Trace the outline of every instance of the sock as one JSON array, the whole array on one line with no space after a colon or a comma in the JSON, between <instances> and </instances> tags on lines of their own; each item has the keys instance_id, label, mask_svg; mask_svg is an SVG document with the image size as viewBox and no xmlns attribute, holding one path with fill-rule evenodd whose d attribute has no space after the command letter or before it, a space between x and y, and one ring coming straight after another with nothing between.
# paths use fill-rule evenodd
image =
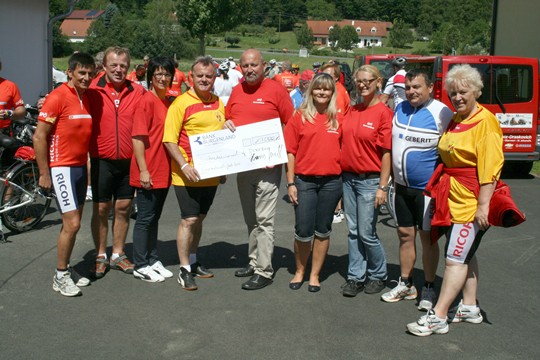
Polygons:
<instances>
[{"instance_id":1,"label":"sock","mask_svg":"<svg viewBox=\"0 0 540 360\"><path fill-rule=\"evenodd\" d=\"M113 261L117 259L120 255L119 253L113 253L111 257L111 261L112 259Z\"/></svg>"},{"instance_id":2,"label":"sock","mask_svg":"<svg viewBox=\"0 0 540 360\"><path fill-rule=\"evenodd\" d=\"M411 277L401 277L401 281L408 287L409 287L409 288L413 286L413 278Z\"/></svg>"},{"instance_id":3,"label":"sock","mask_svg":"<svg viewBox=\"0 0 540 360\"><path fill-rule=\"evenodd\" d=\"M195 264L197 261L197 254L195 253L191 253L189 256L189 260L190 264Z\"/></svg>"},{"instance_id":4,"label":"sock","mask_svg":"<svg viewBox=\"0 0 540 360\"><path fill-rule=\"evenodd\" d=\"M181 268L183 268L187 270L187 272L191 272L191 266L189 265L181 265Z\"/></svg>"},{"instance_id":5,"label":"sock","mask_svg":"<svg viewBox=\"0 0 540 360\"><path fill-rule=\"evenodd\" d=\"M59 281L67 272L67 269L56 269L56 277Z\"/></svg>"},{"instance_id":6,"label":"sock","mask_svg":"<svg viewBox=\"0 0 540 360\"><path fill-rule=\"evenodd\" d=\"M424 287L428 288L432 288L433 290L434 286L434 282L430 282L426 281L425 280Z\"/></svg>"},{"instance_id":7,"label":"sock","mask_svg":"<svg viewBox=\"0 0 540 360\"><path fill-rule=\"evenodd\" d=\"M107 254L105 253L101 253L100 255L99 253L97 257L102 257L106 259L107 259Z\"/></svg>"},{"instance_id":8,"label":"sock","mask_svg":"<svg viewBox=\"0 0 540 360\"><path fill-rule=\"evenodd\" d=\"M474 305L469 305L461 304L462 308L467 309L465 310L473 311L477 309L477 305L476 304Z\"/></svg>"}]
</instances>

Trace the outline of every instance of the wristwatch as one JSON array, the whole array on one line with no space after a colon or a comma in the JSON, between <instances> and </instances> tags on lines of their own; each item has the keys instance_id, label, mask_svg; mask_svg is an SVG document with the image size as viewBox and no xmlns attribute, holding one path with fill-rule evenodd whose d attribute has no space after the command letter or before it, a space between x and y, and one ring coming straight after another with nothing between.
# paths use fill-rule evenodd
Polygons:
<instances>
[{"instance_id":1,"label":"wristwatch","mask_svg":"<svg viewBox=\"0 0 540 360\"><path fill-rule=\"evenodd\" d=\"M293 183L287 183L286 187L287 185L287 189L288 188L292 186L296 186L295 185L294 181Z\"/></svg>"},{"instance_id":2,"label":"wristwatch","mask_svg":"<svg viewBox=\"0 0 540 360\"><path fill-rule=\"evenodd\" d=\"M379 185L378 188L379 189L385 192L388 192L388 186L383 186Z\"/></svg>"}]
</instances>

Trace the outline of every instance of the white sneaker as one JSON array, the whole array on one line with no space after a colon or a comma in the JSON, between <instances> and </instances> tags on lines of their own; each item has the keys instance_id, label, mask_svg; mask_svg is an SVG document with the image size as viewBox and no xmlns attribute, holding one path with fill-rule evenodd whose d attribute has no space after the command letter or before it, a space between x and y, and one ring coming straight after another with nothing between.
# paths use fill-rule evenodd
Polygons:
<instances>
[{"instance_id":1,"label":"white sneaker","mask_svg":"<svg viewBox=\"0 0 540 360\"><path fill-rule=\"evenodd\" d=\"M69 265L68 266L68 271L70 272L71 276L72 279L76 286L81 287L85 287L90 285L91 281L87 278L81 275L73 268Z\"/></svg>"},{"instance_id":2,"label":"white sneaker","mask_svg":"<svg viewBox=\"0 0 540 360\"><path fill-rule=\"evenodd\" d=\"M92 199L92 189L91 187L87 187L86 199L84 200L88 201L92 201L93 197Z\"/></svg>"},{"instance_id":3,"label":"white sneaker","mask_svg":"<svg viewBox=\"0 0 540 360\"><path fill-rule=\"evenodd\" d=\"M343 211L341 209L334 213L333 222L334 223L341 223L345 218Z\"/></svg>"},{"instance_id":4,"label":"white sneaker","mask_svg":"<svg viewBox=\"0 0 540 360\"><path fill-rule=\"evenodd\" d=\"M427 288L429 287L424 286L422 289L420 300L418 307L418 310L424 311L428 311L432 309L436 296L434 289L431 287Z\"/></svg>"},{"instance_id":5,"label":"white sneaker","mask_svg":"<svg viewBox=\"0 0 540 360\"><path fill-rule=\"evenodd\" d=\"M412 334L418 336L428 336L434 333L437 334L444 334L448 333L449 329L447 319L441 319L436 316L433 310L429 310L427 315L422 316L418 321L407 324L407 330Z\"/></svg>"},{"instance_id":6,"label":"white sneaker","mask_svg":"<svg viewBox=\"0 0 540 360\"><path fill-rule=\"evenodd\" d=\"M69 272L65 272L62 278L58 279L55 272L53 279L53 290L60 293L64 296L72 297L82 294L81 290L75 284L71 278L71 274Z\"/></svg>"},{"instance_id":7,"label":"white sneaker","mask_svg":"<svg viewBox=\"0 0 540 360\"><path fill-rule=\"evenodd\" d=\"M151 267L154 271L161 275L162 277L167 278L173 277L173 273L164 267L161 261L156 261Z\"/></svg>"},{"instance_id":8,"label":"white sneaker","mask_svg":"<svg viewBox=\"0 0 540 360\"><path fill-rule=\"evenodd\" d=\"M453 323L464 322L472 323L474 324L478 324L482 323L483 319L480 309L477 305L474 310L472 310L465 308L461 300L457 307L453 308L449 312L449 317Z\"/></svg>"},{"instance_id":9,"label":"white sneaker","mask_svg":"<svg viewBox=\"0 0 540 360\"><path fill-rule=\"evenodd\" d=\"M397 302L401 300L412 300L416 299L417 295L417 291L414 285L408 288L405 283L401 281L401 277L400 276L397 286L382 295L381 298L383 301L391 303L393 302Z\"/></svg>"},{"instance_id":10,"label":"white sneaker","mask_svg":"<svg viewBox=\"0 0 540 360\"><path fill-rule=\"evenodd\" d=\"M162 282L166 279L158 273L153 270L150 266L147 266L142 268L134 270L133 274L134 276L135 277L148 282Z\"/></svg>"}]
</instances>

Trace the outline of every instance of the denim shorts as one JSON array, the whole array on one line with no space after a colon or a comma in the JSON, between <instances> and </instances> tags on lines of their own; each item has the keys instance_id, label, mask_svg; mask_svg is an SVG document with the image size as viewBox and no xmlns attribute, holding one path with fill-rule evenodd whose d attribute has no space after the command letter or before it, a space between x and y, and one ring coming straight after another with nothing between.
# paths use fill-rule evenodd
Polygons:
<instances>
[{"instance_id":1,"label":"denim shorts","mask_svg":"<svg viewBox=\"0 0 540 360\"><path fill-rule=\"evenodd\" d=\"M336 206L341 198L343 189L341 176L311 176L297 175L295 178L295 183L298 193L298 205L295 206L295 239L302 242L312 241L315 236L324 239L329 237L332 229L332 222Z\"/></svg>"}]
</instances>

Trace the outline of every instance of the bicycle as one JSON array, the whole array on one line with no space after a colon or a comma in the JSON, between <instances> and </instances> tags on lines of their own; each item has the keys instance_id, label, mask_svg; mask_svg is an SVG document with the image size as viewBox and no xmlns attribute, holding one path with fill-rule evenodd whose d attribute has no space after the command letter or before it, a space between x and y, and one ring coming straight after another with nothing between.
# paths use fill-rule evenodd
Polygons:
<instances>
[{"instance_id":1,"label":"bicycle","mask_svg":"<svg viewBox=\"0 0 540 360\"><path fill-rule=\"evenodd\" d=\"M38 110L27 104L27 116L21 120L13 120L12 125L13 138L4 134L0 135L0 159L4 154L5 149L17 149L14 158L14 163L1 171L0 181L1 185L0 192L0 240L4 239L3 234L2 224L13 232L18 233L30 230L38 224L46 214L50 205L52 197L43 193L39 186L39 172L32 147L32 137L36 128Z\"/></svg>"}]
</instances>

